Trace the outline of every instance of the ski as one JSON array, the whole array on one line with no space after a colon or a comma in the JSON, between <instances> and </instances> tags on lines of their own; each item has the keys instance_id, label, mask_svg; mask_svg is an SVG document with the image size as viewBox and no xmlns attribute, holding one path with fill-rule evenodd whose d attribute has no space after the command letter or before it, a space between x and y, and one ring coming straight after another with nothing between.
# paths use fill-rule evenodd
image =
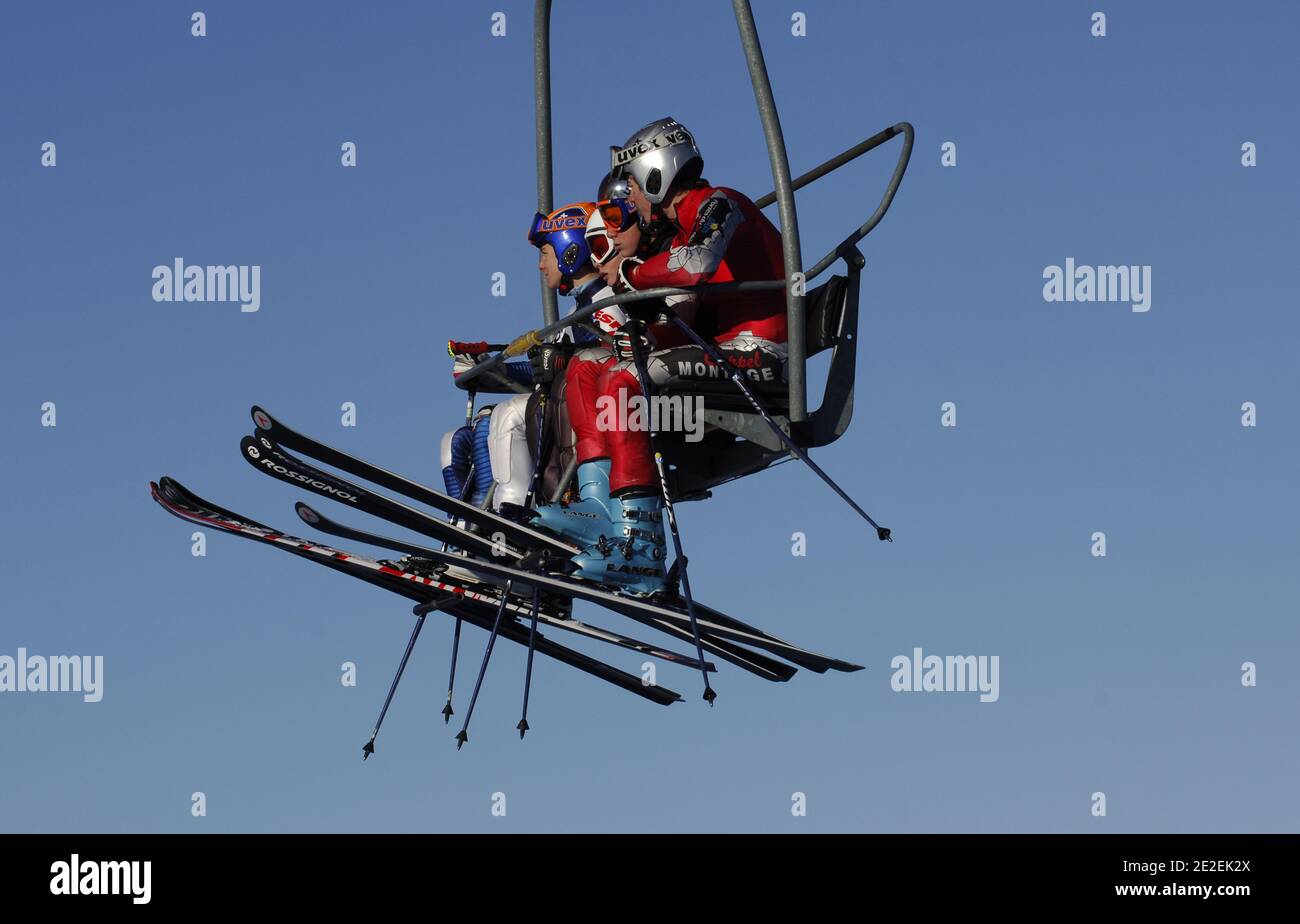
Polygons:
<instances>
[{"instance_id":1,"label":"ski","mask_svg":"<svg viewBox=\"0 0 1300 924\"><path fill-rule=\"evenodd\" d=\"M253 527L275 536L286 545L295 542L312 547L323 554L332 552L336 555L345 555L350 561L389 577L398 577L444 592L458 595L469 601L495 607L500 601L499 588L492 586L485 588L471 575L453 567L445 568L436 580L403 563L378 561L351 553L344 553L291 536L242 518L228 511L217 511L227 520L244 527ZM541 611L538 618L543 623L576 634L694 669L699 669L700 663L697 659L608 630L581 622L564 613ZM531 601L512 600L508 607L515 618L531 617ZM163 479L180 490L172 492L176 497L188 495L188 507L201 508L207 504L170 479ZM705 669L716 672L716 666L705 661Z\"/></svg>"},{"instance_id":2,"label":"ski","mask_svg":"<svg viewBox=\"0 0 1300 924\"><path fill-rule=\"evenodd\" d=\"M377 535L350 527L333 520L303 502L297 502L294 508L303 522L331 535L383 548L388 548L421 558L427 550L420 546L400 540ZM738 645L707 636L703 646L711 653L764 679L785 682L797 672L787 665ZM656 620L646 624L684 641L692 641L692 634L667 620ZM459 573L462 569L449 566L449 572L454 569ZM571 598L562 598L571 606Z\"/></svg>"},{"instance_id":3,"label":"ski","mask_svg":"<svg viewBox=\"0 0 1300 924\"><path fill-rule=\"evenodd\" d=\"M350 455L293 430L277 420L260 406L253 406L250 413L260 435L269 436L275 443L417 501L479 526L488 534L501 533L511 545L531 551L550 550L568 556L580 550L575 545L466 502Z\"/></svg>"},{"instance_id":4,"label":"ski","mask_svg":"<svg viewBox=\"0 0 1300 924\"><path fill-rule=\"evenodd\" d=\"M351 456L292 430L259 406L254 406L251 411L261 442L300 467L312 468L288 455L280 446L288 446L365 479L449 513L479 527L485 535L503 534L507 541L528 552L546 551L567 557L577 551L575 546L429 488ZM695 606L697 615L720 628L740 633L736 640L768 650L793 663L817 673L833 670L848 672L863 670L862 666L803 649L793 643L697 602ZM317 475L331 483L332 488L345 494L363 492L361 488L330 475L312 469ZM671 619L689 619L684 609L680 612L666 607ZM354 503L359 508L402 525L408 524ZM338 497L328 490L312 489L324 496ZM411 508L403 508L411 513L425 516ZM500 558L500 546L491 557ZM610 594L615 600L632 599ZM459 528L434 520L451 529ZM455 545L456 539L445 540ZM435 537L444 540L444 533ZM281 478L292 483L299 481Z\"/></svg>"},{"instance_id":5,"label":"ski","mask_svg":"<svg viewBox=\"0 0 1300 924\"><path fill-rule=\"evenodd\" d=\"M392 564L345 552L285 534L249 520L201 499L173 479L165 477L158 483L151 483L151 495L167 511L188 522L269 544L423 603L453 595L457 601L441 608L487 630L492 624L490 613L499 605L500 598L404 569ZM667 688L645 686L640 678L553 642L538 633L536 640L537 650L656 702L665 705L680 700L680 696ZM501 626L500 634L522 645L528 645L528 628L513 620ZM527 601L514 601L509 607L515 617L531 615L531 607ZM588 636L607 641L626 639L613 633L597 630ZM698 669L698 662L683 655L664 652L686 666ZM568 620L539 615L549 625L564 629ZM579 623L581 635L594 628ZM655 646L644 646L659 652Z\"/></svg>"},{"instance_id":6,"label":"ski","mask_svg":"<svg viewBox=\"0 0 1300 924\"><path fill-rule=\"evenodd\" d=\"M549 574L523 570L483 559L472 558L410 544L403 544L406 550L419 550L411 553L438 563L457 567L485 579L512 581L522 594L534 587L546 592L588 601L648 625L662 628L664 623L689 630L688 616L683 612L646 600L617 594L592 585ZM702 618L700 626L712 640L728 640L758 647L791 660L796 656L819 664L822 657L786 643L779 643L768 638L728 626L722 626Z\"/></svg>"},{"instance_id":7,"label":"ski","mask_svg":"<svg viewBox=\"0 0 1300 924\"><path fill-rule=\"evenodd\" d=\"M698 616L709 624L755 636L763 641L752 641L747 643L778 653L784 658L815 673L822 674L829 670L852 672L863 670L864 666L811 651L721 612L695 600L695 608ZM776 646L769 649L768 644Z\"/></svg>"},{"instance_id":8,"label":"ski","mask_svg":"<svg viewBox=\"0 0 1300 924\"><path fill-rule=\"evenodd\" d=\"M303 488L441 541L461 550L486 556L504 555L518 561L523 555L504 547L488 536L473 532L360 487L316 468L283 452L268 436L246 436L240 441L241 454L255 469L286 483Z\"/></svg>"},{"instance_id":9,"label":"ski","mask_svg":"<svg viewBox=\"0 0 1300 924\"><path fill-rule=\"evenodd\" d=\"M424 557L426 547L397 538L383 536L345 525L328 517L302 501L297 501L294 506L295 512L304 523L330 535L398 552L418 558ZM491 582L497 587L505 582ZM565 600L565 603L571 605L571 601ZM476 583L482 580L475 578Z\"/></svg>"}]
</instances>

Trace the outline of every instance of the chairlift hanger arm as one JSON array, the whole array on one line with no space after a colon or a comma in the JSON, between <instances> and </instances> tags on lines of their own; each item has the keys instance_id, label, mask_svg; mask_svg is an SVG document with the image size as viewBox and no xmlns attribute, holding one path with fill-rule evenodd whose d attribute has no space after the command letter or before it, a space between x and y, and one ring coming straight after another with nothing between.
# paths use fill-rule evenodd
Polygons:
<instances>
[{"instance_id":1,"label":"chairlift hanger arm","mask_svg":"<svg viewBox=\"0 0 1300 924\"><path fill-rule=\"evenodd\" d=\"M792 191L796 191L806 186L886 142L902 132L908 135L906 146L910 154L912 127L910 123L902 122L881 131L828 160L793 180L791 184ZM776 193L773 191L756 200L755 204L760 208L765 208L776 201ZM901 170L896 166L896 173L901 175Z\"/></svg>"},{"instance_id":2,"label":"chairlift hanger arm","mask_svg":"<svg viewBox=\"0 0 1300 924\"><path fill-rule=\"evenodd\" d=\"M549 215L553 206L553 174L550 54L550 30L551 0L536 0L534 10L534 56L536 174L537 188L537 211ZM542 282L541 288L543 319L548 324L556 321L559 316L556 293Z\"/></svg>"},{"instance_id":3,"label":"chairlift hanger arm","mask_svg":"<svg viewBox=\"0 0 1300 924\"><path fill-rule=\"evenodd\" d=\"M805 272L805 281L809 281L819 275L838 259L853 260L856 244L877 226L891 206L909 162L914 140L914 128L909 122L901 122L881 131L830 159L792 181L791 187L795 192L897 136L902 134L904 139L896 165L877 209L861 227L842 241L830 252ZM754 202L761 209L776 202L776 192L770 192Z\"/></svg>"},{"instance_id":4,"label":"chairlift hanger arm","mask_svg":"<svg viewBox=\"0 0 1300 924\"><path fill-rule=\"evenodd\" d=\"M806 271L805 277L808 281L819 275L838 259L853 260L853 254L857 254L856 245L879 224L892 204L910 160L914 139L914 129L910 123L902 122L874 136L863 144L880 139L863 150L868 150L899 134L903 134L903 142L896 165L881 200L876 209L866 222Z\"/></svg>"}]
</instances>

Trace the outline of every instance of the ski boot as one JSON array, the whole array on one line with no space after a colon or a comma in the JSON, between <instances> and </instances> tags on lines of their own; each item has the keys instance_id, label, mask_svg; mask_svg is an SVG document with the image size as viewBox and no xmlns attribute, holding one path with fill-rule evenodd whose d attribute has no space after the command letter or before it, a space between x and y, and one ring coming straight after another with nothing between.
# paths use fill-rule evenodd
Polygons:
<instances>
[{"instance_id":1,"label":"ski boot","mask_svg":"<svg viewBox=\"0 0 1300 924\"><path fill-rule=\"evenodd\" d=\"M657 496L610 498L610 509L612 528L609 535L602 535L572 559L577 568L575 576L638 596L658 594L667 590L666 545L662 514L662 500Z\"/></svg>"},{"instance_id":2,"label":"ski boot","mask_svg":"<svg viewBox=\"0 0 1300 924\"><path fill-rule=\"evenodd\" d=\"M613 527L611 523L609 489L610 460L606 458L583 463L578 466L577 473L580 500L568 504L556 503L534 508L531 525L545 528L585 548L609 533Z\"/></svg>"}]
</instances>

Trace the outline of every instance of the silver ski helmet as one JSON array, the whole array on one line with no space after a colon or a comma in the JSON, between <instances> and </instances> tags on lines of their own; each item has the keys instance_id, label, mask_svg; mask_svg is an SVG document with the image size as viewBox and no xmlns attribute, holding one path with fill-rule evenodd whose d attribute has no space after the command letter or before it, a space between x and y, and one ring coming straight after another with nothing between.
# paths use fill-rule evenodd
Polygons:
<instances>
[{"instance_id":1,"label":"silver ski helmet","mask_svg":"<svg viewBox=\"0 0 1300 924\"><path fill-rule=\"evenodd\" d=\"M658 205L662 203L676 178L685 171L697 177L702 173L703 159L691 133L674 119L665 117L652 122L635 132L621 148L611 148L611 172L635 180L651 204Z\"/></svg>"},{"instance_id":2,"label":"silver ski helmet","mask_svg":"<svg viewBox=\"0 0 1300 924\"><path fill-rule=\"evenodd\" d=\"M629 188L627 178L612 170L601 180L595 201L600 202L617 198L626 198L629 194Z\"/></svg>"}]
</instances>

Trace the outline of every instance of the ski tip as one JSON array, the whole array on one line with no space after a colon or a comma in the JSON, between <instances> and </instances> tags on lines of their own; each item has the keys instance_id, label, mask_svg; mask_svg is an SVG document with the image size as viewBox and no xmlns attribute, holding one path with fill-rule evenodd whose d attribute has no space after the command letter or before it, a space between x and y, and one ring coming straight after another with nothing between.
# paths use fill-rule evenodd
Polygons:
<instances>
[{"instance_id":1,"label":"ski tip","mask_svg":"<svg viewBox=\"0 0 1300 924\"><path fill-rule=\"evenodd\" d=\"M261 456L261 451L257 439L251 435L246 435L241 439L240 444L241 451L249 461L256 465Z\"/></svg>"},{"instance_id":2,"label":"ski tip","mask_svg":"<svg viewBox=\"0 0 1300 924\"><path fill-rule=\"evenodd\" d=\"M458 752L469 739L465 730L461 730L456 736L457 746Z\"/></svg>"},{"instance_id":3,"label":"ski tip","mask_svg":"<svg viewBox=\"0 0 1300 924\"><path fill-rule=\"evenodd\" d=\"M321 522L322 517L312 508L304 502L299 501L295 503L295 511L302 521L310 525L316 525Z\"/></svg>"},{"instance_id":4,"label":"ski tip","mask_svg":"<svg viewBox=\"0 0 1300 924\"><path fill-rule=\"evenodd\" d=\"M274 421L266 411L257 405L253 405L250 411L250 414L255 425L260 429L268 430L272 428Z\"/></svg>"},{"instance_id":5,"label":"ski tip","mask_svg":"<svg viewBox=\"0 0 1300 924\"><path fill-rule=\"evenodd\" d=\"M520 739L523 740L527 731L531 729L526 719L521 719L517 726L516 726L519 732Z\"/></svg>"}]
</instances>

